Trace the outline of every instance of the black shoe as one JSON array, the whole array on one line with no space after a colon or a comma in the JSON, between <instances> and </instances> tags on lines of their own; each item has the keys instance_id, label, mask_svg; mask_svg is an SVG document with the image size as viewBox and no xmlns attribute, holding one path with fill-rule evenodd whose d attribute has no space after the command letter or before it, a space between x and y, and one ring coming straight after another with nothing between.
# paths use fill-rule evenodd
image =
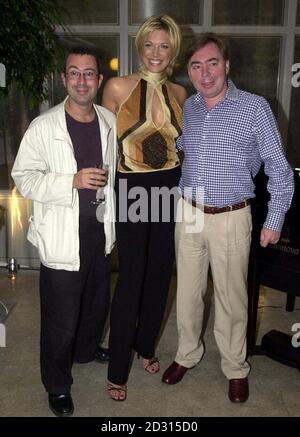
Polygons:
<instances>
[{"instance_id":1,"label":"black shoe","mask_svg":"<svg viewBox=\"0 0 300 437\"><path fill-rule=\"evenodd\" d=\"M110 358L109 354L109 350L108 348L104 348L99 346L98 345L95 354L95 361L102 363L108 363L108 362Z\"/></svg>"},{"instance_id":2,"label":"black shoe","mask_svg":"<svg viewBox=\"0 0 300 437\"><path fill-rule=\"evenodd\" d=\"M74 411L74 407L72 399L71 394L50 394L49 392L48 396L49 406L51 410L56 416L61 417L65 417L70 416L72 415Z\"/></svg>"}]
</instances>

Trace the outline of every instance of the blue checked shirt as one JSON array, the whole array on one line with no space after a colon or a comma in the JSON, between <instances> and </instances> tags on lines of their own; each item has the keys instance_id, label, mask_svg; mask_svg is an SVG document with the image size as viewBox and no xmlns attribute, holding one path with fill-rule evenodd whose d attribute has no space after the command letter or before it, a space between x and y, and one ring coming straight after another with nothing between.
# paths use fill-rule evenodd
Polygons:
<instances>
[{"instance_id":1,"label":"blue checked shirt","mask_svg":"<svg viewBox=\"0 0 300 437\"><path fill-rule=\"evenodd\" d=\"M257 173L262 163L265 163L265 172L269 178L267 187L271 197L268 207L268 212L264 227L280 232L284 221L285 214L289 208L294 190L293 173L284 156L280 136L275 119L267 101L262 97L237 89L231 80L228 80L228 88L225 98L208 112L203 97L198 93L190 97L185 103L183 113L183 134L178 138L177 145L178 149L184 151L184 159L179 187L182 194L200 203L217 207L221 207L238 203L246 199L255 197L254 192L255 187L252 179Z\"/></svg>"}]
</instances>

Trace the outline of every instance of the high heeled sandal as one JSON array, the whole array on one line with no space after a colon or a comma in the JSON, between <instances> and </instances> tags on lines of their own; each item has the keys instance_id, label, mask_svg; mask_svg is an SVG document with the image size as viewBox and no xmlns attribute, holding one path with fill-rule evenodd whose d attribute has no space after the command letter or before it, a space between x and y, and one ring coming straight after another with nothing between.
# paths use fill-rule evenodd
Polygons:
<instances>
[{"instance_id":1,"label":"high heeled sandal","mask_svg":"<svg viewBox=\"0 0 300 437\"><path fill-rule=\"evenodd\" d=\"M114 384L109 382L107 385L107 390L109 395L112 400L117 401L125 401L127 397L127 386L125 385L122 386ZM119 397L114 397L112 392L115 391L117 392ZM124 394L124 398L121 398L120 395L121 395Z\"/></svg>"},{"instance_id":2,"label":"high heeled sandal","mask_svg":"<svg viewBox=\"0 0 300 437\"><path fill-rule=\"evenodd\" d=\"M156 357L152 357L154 358L149 359L147 365L145 365L145 367L143 363L144 368L144 370L151 374L155 374L159 372L160 368L160 364L158 358ZM151 368L154 369L152 372ZM157 365L153 367L152 367L153 365ZM146 359L144 358L144 360L148 360Z\"/></svg>"}]
</instances>

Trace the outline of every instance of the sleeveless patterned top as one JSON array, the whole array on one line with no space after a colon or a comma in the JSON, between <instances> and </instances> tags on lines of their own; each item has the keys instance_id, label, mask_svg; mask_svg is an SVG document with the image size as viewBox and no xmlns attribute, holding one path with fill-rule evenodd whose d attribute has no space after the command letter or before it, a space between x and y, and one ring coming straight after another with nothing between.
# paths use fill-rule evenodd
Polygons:
<instances>
[{"instance_id":1,"label":"sleeveless patterned top","mask_svg":"<svg viewBox=\"0 0 300 437\"><path fill-rule=\"evenodd\" d=\"M118 171L123 172L148 172L171 169L179 165L179 159L176 151L175 140L181 133L182 115L182 111L180 106L166 83L167 77L160 74L152 73L145 73L139 71L140 78L128 97L121 105L117 114L117 132L119 151L119 158ZM163 121L160 127L156 126L152 118L152 100L155 91L161 103L163 114Z\"/></svg>"}]
</instances>

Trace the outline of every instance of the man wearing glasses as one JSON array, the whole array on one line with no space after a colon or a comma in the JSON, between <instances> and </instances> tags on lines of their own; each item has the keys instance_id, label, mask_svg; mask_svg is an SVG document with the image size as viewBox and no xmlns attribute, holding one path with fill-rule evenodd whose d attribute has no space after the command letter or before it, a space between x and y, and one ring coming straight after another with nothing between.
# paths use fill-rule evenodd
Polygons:
<instances>
[{"instance_id":1,"label":"man wearing glasses","mask_svg":"<svg viewBox=\"0 0 300 437\"><path fill-rule=\"evenodd\" d=\"M41 261L40 278L41 322L41 369L42 381L48 393L49 407L56 416L72 416L74 408L70 392L73 381L71 371L73 362L85 363L94 360L95 354L99 354L99 343L108 311L110 294L109 289L110 278L109 255L115 242L113 192L116 156L115 116L104 108L92 103L103 80L99 61L95 52L85 48L74 48L68 53L61 77L68 94L63 102L33 120L23 138L12 171L12 176L20 193L33 201L33 215L30 220L28 239L38 249ZM100 186L104 192L105 201L100 204L96 202L96 193ZM108 166L108 171L100 169L104 163ZM96 208L103 210L100 215ZM102 217L101 223L97 218Z\"/></svg>"}]
</instances>

